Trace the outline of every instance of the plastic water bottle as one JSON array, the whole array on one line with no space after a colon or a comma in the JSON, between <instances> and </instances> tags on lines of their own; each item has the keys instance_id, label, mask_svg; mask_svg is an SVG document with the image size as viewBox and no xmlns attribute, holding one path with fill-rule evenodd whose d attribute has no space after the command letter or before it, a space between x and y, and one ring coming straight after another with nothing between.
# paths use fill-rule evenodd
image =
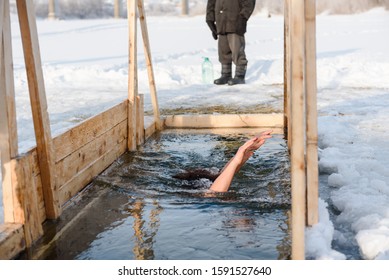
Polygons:
<instances>
[{"instance_id":1,"label":"plastic water bottle","mask_svg":"<svg viewBox=\"0 0 389 280\"><path fill-rule=\"evenodd\" d=\"M213 66L211 62L208 57L205 57L203 62L202 65L202 79L204 84L212 84L213 82L214 77L213 76Z\"/></svg>"}]
</instances>

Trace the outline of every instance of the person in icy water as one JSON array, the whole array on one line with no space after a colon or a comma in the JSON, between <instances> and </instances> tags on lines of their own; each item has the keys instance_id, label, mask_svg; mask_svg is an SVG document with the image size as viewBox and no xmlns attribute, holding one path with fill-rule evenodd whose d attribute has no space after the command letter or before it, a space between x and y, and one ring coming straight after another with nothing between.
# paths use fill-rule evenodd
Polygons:
<instances>
[{"instance_id":1,"label":"person in icy water","mask_svg":"<svg viewBox=\"0 0 389 280\"><path fill-rule=\"evenodd\" d=\"M197 169L178 174L173 177L176 178L186 180L194 180L202 178L206 178L212 181L214 181L209 190L212 192L227 192L235 175L245 163L254 153L258 149L265 143L267 139L271 138L272 130L268 130L252 138L244 143L238 150L234 156L224 167L219 173L215 173L210 171L206 169Z\"/></svg>"}]
</instances>

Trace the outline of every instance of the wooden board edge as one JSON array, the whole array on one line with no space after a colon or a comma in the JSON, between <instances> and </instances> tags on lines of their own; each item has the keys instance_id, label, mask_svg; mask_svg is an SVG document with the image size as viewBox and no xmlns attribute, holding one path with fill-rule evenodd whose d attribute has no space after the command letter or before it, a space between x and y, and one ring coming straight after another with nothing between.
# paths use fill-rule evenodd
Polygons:
<instances>
[{"instance_id":1,"label":"wooden board edge","mask_svg":"<svg viewBox=\"0 0 389 280\"><path fill-rule=\"evenodd\" d=\"M18 254L25 249L24 229L22 224L12 224L9 223L5 224L0 224L0 260L8 260L14 258Z\"/></svg>"},{"instance_id":2,"label":"wooden board edge","mask_svg":"<svg viewBox=\"0 0 389 280\"><path fill-rule=\"evenodd\" d=\"M72 128L61 134L57 136L53 139L55 151L56 151L56 163L76 150L92 141L97 137L105 133L120 123L127 119L127 105L128 101L126 100L90 118L83 121ZM105 128L99 129L96 128L96 123L100 125L105 118L109 122L113 122L108 126L103 127ZM109 118L110 115L118 116L117 120L113 120ZM122 114L117 114L116 111L125 112ZM75 135L80 135L80 137L75 139ZM85 132L89 132L90 136L88 137ZM65 148L64 143L67 143ZM71 142L71 145L68 143Z\"/></svg>"},{"instance_id":3,"label":"wooden board edge","mask_svg":"<svg viewBox=\"0 0 389 280\"><path fill-rule=\"evenodd\" d=\"M164 126L167 128L234 128L267 127L284 127L284 118L283 114L277 114L242 114L206 115L172 115L164 117Z\"/></svg>"}]
</instances>

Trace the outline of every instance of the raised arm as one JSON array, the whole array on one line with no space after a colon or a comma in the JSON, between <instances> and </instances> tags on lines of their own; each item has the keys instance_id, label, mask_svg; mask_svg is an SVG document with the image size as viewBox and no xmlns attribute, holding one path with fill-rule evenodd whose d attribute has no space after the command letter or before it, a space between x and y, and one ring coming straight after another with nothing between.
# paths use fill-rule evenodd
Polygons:
<instances>
[{"instance_id":1,"label":"raised arm","mask_svg":"<svg viewBox=\"0 0 389 280\"><path fill-rule=\"evenodd\" d=\"M230 186L234 176L240 169L249 158L253 155L255 150L259 149L266 141L267 139L272 137L271 134L272 130L262 132L259 136L256 136L246 142L240 147L235 155L225 166L222 170L220 174L214 182L210 188L211 191L218 192L227 192Z\"/></svg>"}]
</instances>

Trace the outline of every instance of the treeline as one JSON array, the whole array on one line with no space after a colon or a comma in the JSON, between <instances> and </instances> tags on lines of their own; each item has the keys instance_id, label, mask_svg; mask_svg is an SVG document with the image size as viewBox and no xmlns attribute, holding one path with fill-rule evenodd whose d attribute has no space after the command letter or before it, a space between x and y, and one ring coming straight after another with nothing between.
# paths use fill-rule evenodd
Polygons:
<instances>
[{"instance_id":1,"label":"treeline","mask_svg":"<svg viewBox=\"0 0 389 280\"><path fill-rule=\"evenodd\" d=\"M55 12L57 17L64 18L102 18L113 17L114 13L114 0L55 0L56 7ZM389 10L389 0L317 0L316 3L318 13L326 12L330 14L349 14L363 12L376 7L384 7ZM145 9L147 14L155 16L166 15L181 15L182 0L144 0ZM271 14L282 14L284 0L256 0L256 6L255 13L265 11ZM189 15L200 15L205 13L207 0L188 0L189 6ZM47 17L48 13L48 0L34 0L36 7L36 12L38 17ZM120 0L121 6L120 16L126 17L126 0ZM16 1L11 0L11 3Z\"/></svg>"},{"instance_id":2,"label":"treeline","mask_svg":"<svg viewBox=\"0 0 389 280\"><path fill-rule=\"evenodd\" d=\"M316 0L317 12L318 13L328 12L330 14L350 14L364 12L376 7L384 7L389 10L389 0ZM256 12L264 10L268 10L272 14L283 14L283 6L284 0L256 0Z\"/></svg>"}]
</instances>

